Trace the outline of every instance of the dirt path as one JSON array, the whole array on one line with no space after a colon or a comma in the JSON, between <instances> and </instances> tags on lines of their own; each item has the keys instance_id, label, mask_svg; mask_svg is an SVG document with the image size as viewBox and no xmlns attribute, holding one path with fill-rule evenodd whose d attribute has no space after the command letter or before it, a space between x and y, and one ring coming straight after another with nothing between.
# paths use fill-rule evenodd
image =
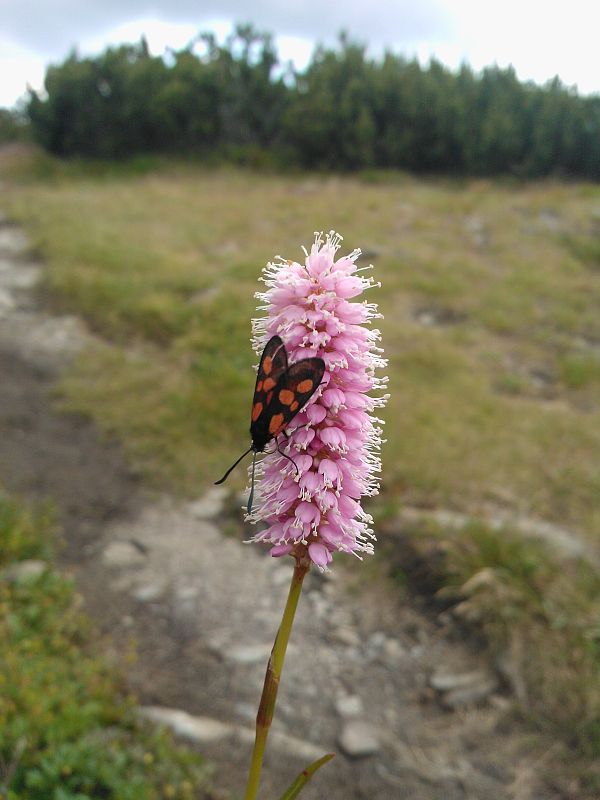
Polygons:
<instances>
[{"instance_id":1,"label":"dirt path","mask_svg":"<svg viewBox=\"0 0 600 800\"><path fill-rule=\"evenodd\" d=\"M29 497L53 499L65 529L64 565L73 570L90 613L109 635L117 658L126 653L135 639L138 659L128 670L128 679L149 716L165 720L194 740L215 765L215 786L241 795L264 670L291 574L291 563L273 561L257 547L241 544L242 534L224 536L222 522L227 495L212 490L192 504L148 494L127 466L117 445L103 442L92 424L78 417L57 414L50 396L60 371L89 338L81 321L47 314L35 290L41 267L31 261L22 232L1 220L0 235L0 483ZM554 800L566 796L546 784L552 751L543 759L529 732L514 720L511 697L454 631L384 584L357 586L361 565L337 566L330 576L310 575L301 603L282 682L277 717L265 767L264 797L276 797L307 762L330 750L340 754L301 796L310 799L409 798L413 800Z\"/></svg>"}]
</instances>

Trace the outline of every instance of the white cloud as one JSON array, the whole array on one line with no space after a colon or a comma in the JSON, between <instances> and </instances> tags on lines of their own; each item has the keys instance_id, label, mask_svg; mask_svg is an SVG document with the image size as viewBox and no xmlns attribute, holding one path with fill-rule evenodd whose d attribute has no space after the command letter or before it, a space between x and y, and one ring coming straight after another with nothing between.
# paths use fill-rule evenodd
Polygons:
<instances>
[{"instance_id":1,"label":"white cloud","mask_svg":"<svg viewBox=\"0 0 600 800\"><path fill-rule=\"evenodd\" d=\"M153 54L163 54L168 47L179 49L186 46L198 31L197 26L187 23L166 22L159 19L145 18L118 25L107 32L86 37L81 40L78 48L81 53L90 54L100 53L108 43L138 43L143 35L146 39L150 50Z\"/></svg>"},{"instance_id":2,"label":"white cloud","mask_svg":"<svg viewBox=\"0 0 600 800\"><path fill-rule=\"evenodd\" d=\"M14 105L19 98L24 95L29 84L35 89L42 88L46 63L43 57L28 49L17 45L12 41L4 37L0 37L0 107L6 107Z\"/></svg>"},{"instance_id":3,"label":"white cloud","mask_svg":"<svg viewBox=\"0 0 600 800\"><path fill-rule=\"evenodd\" d=\"M449 12L445 10L442 0L422 0L418 4L411 0L378 0L375 8L364 0L347 0L324 3L319 0L290 0L286 4L276 0L255 0L249 13L246 0L203 0L202 5L195 0L129 0L125 5L119 0L3 0L3 26L5 33L15 40L44 54L53 55L57 49L66 50L81 39L95 35L104 36L112 29L130 20L152 18L175 23L186 23L202 28L211 18L245 22L250 19L260 27L284 36L295 36L312 40L334 36L343 28L369 41L387 39L401 43L438 34L449 25Z\"/></svg>"},{"instance_id":4,"label":"white cloud","mask_svg":"<svg viewBox=\"0 0 600 800\"><path fill-rule=\"evenodd\" d=\"M600 90L600 64L597 34L600 24L600 5L586 0L572 0L568 3L550 3L545 0L511 0L475 3L470 0L453 0L452 5L455 13L452 29L447 39L455 46L460 60L468 60L477 70L495 62L502 66L513 65L521 79L543 83L558 74L566 85L577 84L580 91L587 93Z\"/></svg>"},{"instance_id":5,"label":"white cloud","mask_svg":"<svg viewBox=\"0 0 600 800\"><path fill-rule=\"evenodd\" d=\"M538 0L493 0L476 3L471 0L381 0L374 4L363 0L330 0L329 4L316 0L256 0L252 5L252 21L258 28L275 34L281 59L293 59L301 69L307 62L317 41L332 45L341 29L370 47L369 53L378 54L386 47L426 62L432 55L453 68L465 60L478 70L489 64L513 65L521 79L545 82L558 73L565 84L576 84L581 92L600 91L600 66L596 39L600 23L600 5L586 0L573 0L567 5ZM138 41L144 32L153 53L163 53L166 47L183 47L197 32L212 29L222 40L235 22L249 19L246 0L153 0L85 0L2 0L3 36L0 40L0 105L12 104L25 90L27 81L35 87L41 86L45 62L62 60L75 44L82 53L96 54L109 44Z\"/></svg>"}]
</instances>

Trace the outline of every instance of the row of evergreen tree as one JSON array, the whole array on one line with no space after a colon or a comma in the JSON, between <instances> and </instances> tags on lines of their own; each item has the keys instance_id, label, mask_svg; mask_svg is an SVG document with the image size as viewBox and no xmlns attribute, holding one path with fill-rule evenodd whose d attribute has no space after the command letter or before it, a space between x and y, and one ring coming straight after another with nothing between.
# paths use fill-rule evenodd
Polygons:
<instances>
[{"instance_id":1,"label":"row of evergreen tree","mask_svg":"<svg viewBox=\"0 0 600 800\"><path fill-rule=\"evenodd\" d=\"M239 26L222 46L209 34L202 34L185 48L162 57L152 56L145 42L108 49L96 58L81 58L74 52L61 64L47 69L44 94L30 92L27 111L35 138L51 152L63 156L126 157L143 153L179 153L238 158L267 157L275 163L333 169L394 168L412 171L482 175L511 174L530 177L558 174L600 179L600 96L582 97L556 79L543 87L518 81L513 68L490 67L477 74L465 65L456 74L434 60L425 66L389 52L381 60L368 59L364 48L342 36L336 48L317 47L307 68L299 72L280 62L270 35L257 32L250 26Z\"/></svg>"}]
</instances>

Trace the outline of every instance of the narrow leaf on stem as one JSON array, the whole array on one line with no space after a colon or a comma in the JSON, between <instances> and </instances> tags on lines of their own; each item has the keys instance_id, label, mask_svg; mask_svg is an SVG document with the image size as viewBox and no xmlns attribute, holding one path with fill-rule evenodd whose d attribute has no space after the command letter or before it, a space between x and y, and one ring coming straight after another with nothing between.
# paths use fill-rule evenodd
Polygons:
<instances>
[{"instance_id":1,"label":"narrow leaf on stem","mask_svg":"<svg viewBox=\"0 0 600 800\"><path fill-rule=\"evenodd\" d=\"M291 785L281 797L280 800L294 800L300 793L302 789L320 767L334 758L335 754L333 753L329 753L320 758L302 771Z\"/></svg>"}]
</instances>

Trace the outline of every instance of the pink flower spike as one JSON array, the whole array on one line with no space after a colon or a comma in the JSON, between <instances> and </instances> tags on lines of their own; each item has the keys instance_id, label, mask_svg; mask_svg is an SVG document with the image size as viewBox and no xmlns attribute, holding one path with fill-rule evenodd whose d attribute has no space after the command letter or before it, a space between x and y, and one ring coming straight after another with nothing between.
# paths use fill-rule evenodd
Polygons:
<instances>
[{"instance_id":1,"label":"pink flower spike","mask_svg":"<svg viewBox=\"0 0 600 800\"><path fill-rule=\"evenodd\" d=\"M369 325L379 315L374 304L361 301L358 297L375 283L356 268L358 250L335 260L342 238L332 232L325 237L318 233L304 264L278 259L264 269L265 290L256 295L267 315L253 322L254 346L259 354L270 337L278 334L285 344L289 365L307 357L323 358L326 367L320 387L286 429L289 442L280 436L277 444L295 462L295 468L277 452L267 454L257 466L257 501L249 520L267 524L252 540L270 544L273 557L290 553L297 558L306 557L321 570L327 569L336 552L353 553L358 556L374 552L370 516L363 511L358 498L378 494L379 454L382 432L377 419L371 416L373 409L383 406L388 396L376 393L384 388L385 382L375 372L386 365L378 345L380 334Z\"/></svg>"}]
</instances>

